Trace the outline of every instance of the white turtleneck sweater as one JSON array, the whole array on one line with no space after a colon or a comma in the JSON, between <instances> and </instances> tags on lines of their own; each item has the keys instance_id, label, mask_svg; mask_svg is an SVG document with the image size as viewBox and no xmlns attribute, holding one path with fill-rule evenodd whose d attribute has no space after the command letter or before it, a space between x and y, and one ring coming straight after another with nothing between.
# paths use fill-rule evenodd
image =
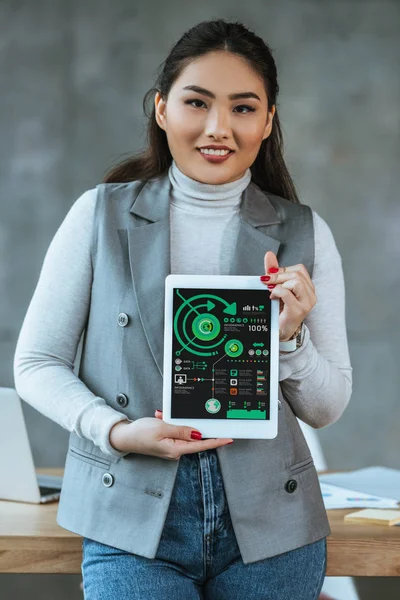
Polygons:
<instances>
[{"instance_id":1,"label":"white turtleneck sweater","mask_svg":"<svg viewBox=\"0 0 400 600\"><path fill-rule=\"evenodd\" d=\"M90 246L97 193L96 188L87 191L76 200L53 238L45 257L38 282L26 314L18 340L14 360L14 374L16 390L21 398L66 429L92 441L106 454L121 456L125 454L114 449L109 442L109 433L112 426L127 416L108 405L104 399L93 394L74 372L74 364L82 331L74 324L82 322L80 312L84 313L90 300L89 294L92 278ZM338 420L351 396L352 375L347 342L345 319L345 292L341 259L329 226L316 212L312 211L314 223L315 253L313 280L316 289L317 303L304 321L305 333L302 347L279 358L279 378L283 392L295 404L297 416L317 429ZM237 181L219 185L203 184L185 175L173 161L169 171L172 188L170 211L171 241L171 272L186 274L227 274L236 238L242 193L252 179L250 169Z\"/></svg>"},{"instance_id":2,"label":"white turtleneck sweater","mask_svg":"<svg viewBox=\"0 0 400 600\"><path fill-rule=\"evenodd\" d=\"M173 161L169 171L169 175L172 186L172 196L170 208L171 234L171 273L192 274L222 275L229 274L230 261L236 242L242 193L251 181L251 173L250 169L238 180L229 183L216 185L201 183L185 175Z\"/></svg>"}]
</instances>

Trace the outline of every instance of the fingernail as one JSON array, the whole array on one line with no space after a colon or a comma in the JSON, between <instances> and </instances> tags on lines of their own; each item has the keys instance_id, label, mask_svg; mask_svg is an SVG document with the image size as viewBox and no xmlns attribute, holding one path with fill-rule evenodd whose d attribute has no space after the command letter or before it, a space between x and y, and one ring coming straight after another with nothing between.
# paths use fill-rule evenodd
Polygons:
<instances>
[{"instance_id":1,"label":"fingernail","mask_svg":"<svg viewBox=\"0 0 400 600\"><path fill-rule=\"evenodd\" d=\"M279 272L279 268L275 267L271 267L268 271L270 273L277 273Z\"/></svg>"},{"instance_id":2,"label":"fingernail","mask_svg":"<svg viewBox=\"0 0 400 600\"><path fill-rule=\"evenodd\" d=\"M269 289L272 289L276 287L276 284L271 284L267 285L268 290Z\"/></svg>"},{"instance_id":3,"label":"fingernail","mask_svg":"<svg viewBox=\"0 0 400 600\"><path fill-rule=\"evenodd\" d=\"M161 414L162 410L158 409L156 409L156 412L160 412Z\"/></svg>"},{"instance_id":4,"label":"fingernail","mask_svg":"<svg viewBox=\"0 0 400 600\"><path fill-rule=\"evenodd\" d=\"M266 282L270 280L272 278L268 275L262 275L261 277L260 275L260 280L264 282Z\"/></svg>"},{"instance_id":5,"label":"fingernail","mask_svg":"<svg viewBox=\"0 0 400 600\"><path fill-rule=\"evenodd\" d=\"M229 442L225 445L233 444L235 442L233 441Z\"/></svg>"},{"instance_id":6,"label":"fingernail","mask_svg":"<svg viewBox=\"0 0 400 600\"><path fill-rule=\"evenodd\" d=\"M200 440L202 439L202 435L201 433L196 431L192 431L191 434L191 438L196 440Z\"/></svg>"}]
</instances>

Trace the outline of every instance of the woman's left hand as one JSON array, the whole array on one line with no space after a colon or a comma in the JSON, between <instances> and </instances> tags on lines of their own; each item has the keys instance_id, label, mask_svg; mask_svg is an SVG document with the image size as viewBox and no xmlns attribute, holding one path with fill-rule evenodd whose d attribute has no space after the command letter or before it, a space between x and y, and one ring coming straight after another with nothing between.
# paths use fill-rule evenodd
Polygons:
<instances>
[{"instance_id":1,"label":"woman's left hand","mask_svg":"<svg viewBox=\"0 0 400 600\"><path fill-rule=\"evenodd\" d=\"M265 255L264 259L265 271L266 275L260 277L271 292L270 299L280 299L279 334L280 341L286 341L290 339L317 302L314 285L307 270L303 264L299 264L285 267L279 267L278 261L276 256L272 251L268 251ZM267 282L262 278L271 277Z\"/></svg>"}]
</instances>

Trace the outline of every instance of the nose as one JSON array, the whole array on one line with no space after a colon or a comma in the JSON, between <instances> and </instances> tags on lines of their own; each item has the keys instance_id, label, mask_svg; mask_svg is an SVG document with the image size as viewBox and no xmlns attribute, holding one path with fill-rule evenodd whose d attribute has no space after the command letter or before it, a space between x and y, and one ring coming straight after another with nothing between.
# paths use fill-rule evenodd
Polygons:
<instances>
[{"instance_id":1,"label":"nose","mask_svg":"<svg viewBox=\"0 0 400 600\"><path fill-rule=\"evenodd\" d=\"M230 121L229 112L223 109L216 109L209 112L205 129L205 134L208 136L212 136L218 138L229 137L231 129L230 125Z\"/></svg>"}]
</instances>

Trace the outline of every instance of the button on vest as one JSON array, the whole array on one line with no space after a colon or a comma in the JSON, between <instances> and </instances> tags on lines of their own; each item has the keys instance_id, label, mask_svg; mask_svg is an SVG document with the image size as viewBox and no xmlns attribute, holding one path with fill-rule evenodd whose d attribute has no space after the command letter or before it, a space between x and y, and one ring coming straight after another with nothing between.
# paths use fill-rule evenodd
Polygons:
<instances>
[{"instance_id":1,"label":"button on vest","mask_svg":"<svg viewBox=\"0 0 400 600\"><path fill-rule=\"evenodd\" d=\"M298 485L296 480L289 480L285 485L285 489L288 493L292 493L297 489L297 485Z\"/></svg>"},{"instance_id":2,"label":"button on vest","mask_svg":"<svg viewBox=\"0 0 400 600\"><path fill-rule=\"evenodd\" d=\"M111 487L113 484L114 480L113 476L109 473L104 473L102 477L102 482L105 487Z\"/></svg>"},{"instance_id":3,"label":"button on vest","mask_svg":"<svg viewBox=\"0 0 400 600\"><path fill-rule=\"evenodd\" d=\"M126 407L129 401L127 396L125 394L121 393L120 393L116 396L116 400L119 406L123 408Z\"/></svg>"},{"instance_id":4,"label":"button on vest","mask_svg":"<svg viewBox=\"0 0 400 600\"><path fill-rule=\"evenodd\" d=\"M128 324L129 320L129 318L127 314L122 312L118 315L117 321L119 326L124 327Z\"/></svg>"}]
</instances>

